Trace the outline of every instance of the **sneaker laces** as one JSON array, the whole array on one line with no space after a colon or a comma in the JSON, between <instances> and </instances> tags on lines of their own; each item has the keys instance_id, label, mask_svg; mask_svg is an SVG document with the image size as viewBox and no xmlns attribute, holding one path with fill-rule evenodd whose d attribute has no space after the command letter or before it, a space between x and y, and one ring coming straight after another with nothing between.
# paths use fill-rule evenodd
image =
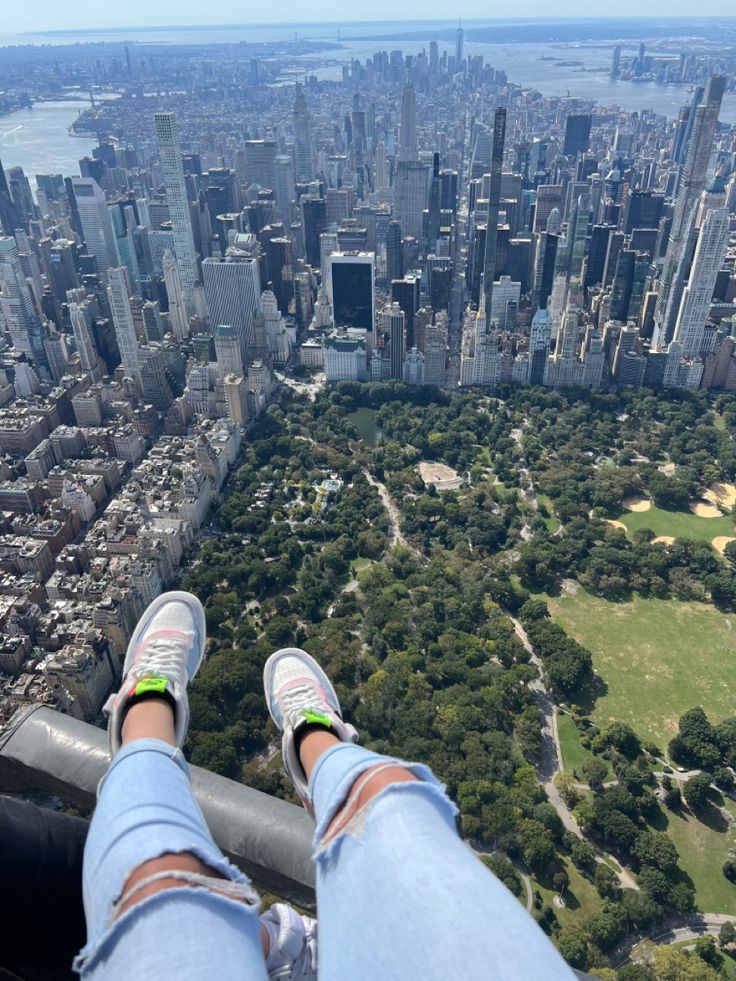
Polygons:
<instances>
[{"instance_id":1,"label":"sneaker laces","mask_svg":"<svg viewBox=\"0 0 736 981\"><path fill-rule=\"evenodd\" d=\"M186 687L186 675L185 670L186 658L191 640L191 634L177 631L176 633L156 634L146 639L145 644L138 657L134 666L135 675L141 677L149 673L163 676L173 683L182 687Z\"/></svg>"},{"instance_id":2,"label":"sneaker laces","mask_svg":"<svg viewBox=\"0 0 736 981\"><path fill-rule=\"evenodd\" d=\"M300 954L295 960L290 977L294 979L309 975L316 975L318 967L317 921L302 917L305 929L303 949Z\"/></svg>"},{"instance_id":3,"label":"sneaker laces","mask_svg":"<svg viewBox=\"0 0 736 981\"><path fill-rule=\"evenodd\" d=\"M334 709L329 704L317 688L310 682L297 683L280 693L283 705L283 714L288 717L293 727L295 721L292 717L301 709L313 709L323 711L331 716L335 715Z\"/></svg>"}]
</instances>

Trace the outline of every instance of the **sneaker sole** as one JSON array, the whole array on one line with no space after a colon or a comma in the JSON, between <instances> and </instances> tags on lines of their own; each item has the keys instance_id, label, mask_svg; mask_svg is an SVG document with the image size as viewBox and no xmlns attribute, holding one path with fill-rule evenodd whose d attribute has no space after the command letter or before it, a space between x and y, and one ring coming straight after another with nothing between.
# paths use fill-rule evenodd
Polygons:
<instances>
[{"instance_id":1,"label":"sneaker sole","mask_svg":"<svg viewBox=\"0 0 736 981\"><path fill-rule=\"evenodd\" d=\"M271 717L278 728L282 732L282 723L276 718L272 706L273 677L278 660L286 656L294 656L304 663L316 677L319 684L329 699L335 704L331 706L342 719L342 712L338 698L331 682L316 660L306 652L301 649L293 648L284 648L274 653L269 657L264 666L263 675L264 689L267 706Z\"/></svg>"},{"instance_id":2,"label":"sneaker sole","mask_svg":"<svg viewBox=\"0 0 736 981\"><path fill-rule=\"evenodd\" d=\"M193 671L188 673L189 681L193 679L198 671L204 659L206 639L206 624L204 611L201 603L195 595L185 591L173 591L163 593L149 604L139 622L130 640L126 653L122 676L125 678L131 666L133 654L138 645L140 638L148 627L152 619L161 608L168 603L174 601L185 604L192 612L199 641L199 657Z\"/></svg>"}]
</instances>

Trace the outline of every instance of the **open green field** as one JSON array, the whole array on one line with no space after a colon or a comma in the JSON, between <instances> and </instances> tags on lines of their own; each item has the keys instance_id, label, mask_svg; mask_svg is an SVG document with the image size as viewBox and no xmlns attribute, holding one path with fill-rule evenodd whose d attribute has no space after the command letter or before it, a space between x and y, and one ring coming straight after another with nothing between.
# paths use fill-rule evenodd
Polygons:
<instances>
[{"instance_id":1,"label":"open green field","mask_svg":"<svg viewBox=\"0 0 736 981\"><path fill-rule=\"evenodd\" d=\"M555 515L553 505L550 498L543 494L538 494L537 497L538 503L545 506L548 512L549 516L544 518L545 523L550 534L554 534L559 529L560 525L559 519Z\"/></svg>"},{"instance_id":2,"label":"open green field","mask_svg":"<svg viewBox=\"0 0 736 981\"><path fill-rule=\"evenodd\" d=\"M559 712L557 717L558 725L558 731L563 760L564 768L567 772L574 774L580 782L584 782L585 778L582 771L582 765L588 760L595 757L593 753L581 745L580 735L571 716L563 712ZM610 765L608 761L599 755L597 759L602 761L608 767L608 774L605 779L609 779L611 775Z\"/></svg>"},{"instance_id":3,"label":"open green field","mask_svg":"<svg viewBox=\"0 0 736 981\"><path fill-rule=\"evenodd\" d=\"M594 597L579 586L574 595L568 592L548 599L551 615L568 634L591 651L595 668L607 687L607 692L598 698L593 714L594 721L604 726L615 720L628 722L644 740L654 740L662 749L676 732L679 717L690 708L701 704L714 722L736 713L736 616L724 615L710 605L672 600L635 598L627 603L615 603Z\"/></svg>"},{"instance_id":4,"label":"open green field","mask_svg":"<svg viewBox=\"0 0 736 981\"><path fill-rule=\"evenodd\" d=\"M550 882L542 882L532 877L532 889L540 891L545 903L552 906L559 921L562 926L579 924L581 919L596 912L600 909L602 901L592 881L584 876L569 859L565 859L564 865L569 877L569 885L564 895L566 904L565 908L558 908L553 901L556 894Z\"/></svg>"},{"instance_id":5,"label":"open green field","mask_svg":"<svg viewBox=\"0 0 736 981\"><path fill-rule=\"evenodd\" d=\"M374 564L374 560L360 556L350 561L350 568L354 577L359 577L360 573Z\"/></svg>"},{"instance_id":6,"label":"open green field","mask_svg":"<svg viewBox=\"0 0 736 981\"><path fill-rule=\"evenodd\" d=\"M721 536L734 536L733 519L729 514L714 518L702 518L689 511L685 512L668 511L652 506L648 512L632 512L625 510L616 518L626 526L630 534L640 529L649 528L658 536L671 536L675 538L689 538L711 542L713 538Z\"/></svg>"},{"instance_id":7,"label":"open green field","mask_svg":"<svg viewBox=\"0 0 736 981\"><path fill-rule=\"evenodd\" d=\"M736 824L728 825L720 816L714 807L710 807L710 815L716 819L707 818L708 823L703 822L684 809L679 812L665 811L667 822L666 830L680 854L680 865L691 878L696 888L696 902L701 911L716 913L732 913L736 907L736 887L722 875L722 866L729 853L736 845ZM724 797L723 806L736 818L736 804ZM665 830L659 824L656 830Z\"/></svg>"}]
</instances>

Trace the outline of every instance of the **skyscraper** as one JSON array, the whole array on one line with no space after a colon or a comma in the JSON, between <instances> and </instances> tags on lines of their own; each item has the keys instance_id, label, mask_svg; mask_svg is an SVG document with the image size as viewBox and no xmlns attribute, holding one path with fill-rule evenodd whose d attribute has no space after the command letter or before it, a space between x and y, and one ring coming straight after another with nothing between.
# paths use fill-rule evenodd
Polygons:
<instances>
[{"instance_id":1,"label":"skyscraper","mask_svg":"<svg viewBox=\"0 0 736 981\"><path fill-rule=\"evenodd\" d=\"M29 222L39 217L38 209L33 199L29 180L20 166L9 167L7 174L7 182L9 186L11 196L21 220L22 226L26 228Z\"/></svg>"},{"instance_id":2,"label":"skyscraper","mask_svg":"<svg viewBox=\"0 0 736 981\"><path fill-rule=\"evenodd\" d=\"M464 36L464 32L460 23L456 31L455 56L455 69L457 73L461 70L463 61Z\"/></svg>"},{"instance_id":3,"label":"skyscraper","mask_svg":"<svg viewBox=\"0 0 736 981\"><path fill-rule=\"evenodd\" d=\"M314 163L311 139L309 114L302 86L296 82L296 89L293 113L294 135L294 171L296 182L302 183L314 180Z\"/></svg>"},{"instance_id":4,"label":"skyscraper","mask_svg":"<svg viewBox=\"0 0 736 981\"><path fill-rule=\"evenodd\" d=\"M433 168L430 189L427 222L425 250L427 254L434 253L440 227L440 202L441 192L439 168L439 153L434 152L433 157Z\"/></svg>"},{"instance_id":5,"label":"skyscraper","mask_svg":"<svg viewBox=\"0 0 736 981\"><path fill-rule=\"evenodd\" d=\"M663 268L658 283L654 331L652 345L653 350L662 350L671 341L684 285L683 278L688 257L694 214L698 199L704 187L713 144L714 136L726 83L726 78L722 76L712 76L707 85L703 101L695 110L682 182L677 196L668 245Z\"/></svg>"},{"instance_id":6,"label":"skyscraper","mask_svg":"<svg viewBox=\"0 0 736 981\"><path fill-rule=\"evenodd\" d=\"M94 382L100 381L104 373L104 367L92 337L90 326L91 307L94 302L89 300L72 301L70 297L78 292L84 293L84 290L70 292L68 308L70 320L78 353L83 371L88 372Z\"/></svg>"},{"instance_id":7,"label":"skyscraper","mask_svg":"<svg viewBox=\"0 0 736 981\"><path fill-rule=\"evenodd\" d=\"M491 319L493 283L495 276L498 233L498 219L502 170L505 138L506 108L500 107L495 110L493 143L488 208L483 279L484 303L486 314L486 322L490 327Z\"/></svg>"},{"instance_id":8,"label":"skyscraper","mask_svg":"<svg viewBox=\"0 0 736 981\"><path fill-rule=\"evenodd\" d=\"M37 367L44 367L47 361L43 345L43 330L33 305L31 293L24 275L21 261L15 239L9 236L1 236L0 241L0 305L13 346L32 358Z\"/></svg>"},{"instance_id":9,"label":"skyscraper","mask_svg":"<svg viewBox=\"0 0 736 981\"><path fill-rule=\"evenodd\" d=\"M381 330L384 335L388 336L390 349L390 378L400 380L403 376L403 366L406 348L405 315L398 303L394 301L391 305L386 307L381 314Z\"/></svg>"},{"instance_id":10,"label":"skyscraper","mask_svg":"<svg viewBox=\"0 0 736 981\"><path fill-rule=\"evenodd\" d=\"M138 342L135 330L130 303L130 286L126 267L110 267L107 276L109 284L107 290L108 300L112 315L116 338L123 366L127 375L134 378L142 392L142 378L140 361L138 353Z\"/></svg>"},{"instance_id":11,"label":"skyscraper","mask_svg":"<svg viewBox=\"0 0 736 981\"><path fill-rule=\"evenodd\" d=\"M694 358L699 355L702 347L706 321L718 273L723 262L729 235L729 217L727 208L718 208L708 213L701 228L687 286L684 289L673 338L683 346L683 358Z\"/></svg>"},{"instance_id":12,"label":"skyscraper","mask_svg":"<svg viewBox=\"0 0 736 981\"><path fill-rule=\"evenodd\" d=\"M549 352L552 325L550 315L546 308L540 308L532 319L529 346L529 371L528 380L530 384L543 384Z\"/></svg>"},{"instance_id":13,"label":"skyscraper","mask_svg":"<svg viewBox=\"0 0 736 981\"><path fill-rule=\"evenodd\" d=\"M636 229L658 229L662 215L664 204L664 194L650 190L634 190L628 200L623 230L626 234L630 234Z\"/></svg>"},{"instance_id":14,"label":"skyscraper","mask_svg":"<svg viewBox=\"0 0 736 981\"><path fill-rule=\"evenodd\" d=\"M447 337L447 331L445 327L428 325L425 329L423 354L425 358L424 373L424 384L440 386L444 385L446 377Z\"/></svg>"},{"instance_id":15,"label":"skyscraper","mask_svg":"<svg viewBox=\"0 0 736 981\"><path fill-rule=\"evenodd\" d=\"M621 49L620 44L614 47L612 59L611 77L618 78L620 74L620 67Z\"/></svg>"},{"instance_id":16,"label":"skyscraper","mask_svg":"<svg viewBox=\"0 0 736 981\"><path fill-rule=\"evenodd\" d=\"M291 222L291 203L295 197L295 174L293 158L287 154L275 156L274 164L276 204L278 216L287 228Z\"/></svg>"},{"instance_id":17,"label":"skyscraper","mask_svg":"<svg viewBox=\"0 0 736 981\"><path fill-rule=\"evenodd\" d=\"M309 264L315 269L319 268L321 259L320 254L320 235L327 230L327 217L326 202L324 198L309 195L303 197L301 202L302 210L306 259Z\"/></svg>"},{"instance_id":18,"label":"skyscraper","mask_svg":"<svg viewBox=\"0 0 736 981\"><path fill-rule=\"evenodd\" d=\"M277 143L273 140L246 140L246 166L247 180L249 184L257 184L263 188L274 189L276 181L275 164L277 152Z\"/></svg>"},{"instance_id":19,"label":"skyscraper","mask_svg":"<svg viewBox=\"0 0 736 981\"><path fill-rule=\"evenodd\" d=\"M374 185L376 190L382 190L389 187L389 170L386 149L384 142L380 141L376 150Z\"/></svg>"},{"instance_id":20,"label":"skyscraper","mask_svg":"<svg viewBox=\"0 0 736 981\"><path fill-rule=\"evenodd\" d=\"M232 373L239 377L244 375L244 365L241 352L240 341L236 328L230 325L220 324L215 327L213 332L217 362L224 374Z\"/></svg>"},{"instance_id":21,"label":"skyscraper","mask_svg":"<svg viewBox=\"0 0 736 981\"><path fill-rule=\"evenodd\" d=\"M424 163L418 160L399 160L397 167L394 192L394 208L396 217L400 224L403 238L411 237L423 242L423 212L427 204L427 168Z\"/></svg>"},{"instance_id":22,"label":"skyscraper","mask_svg":"<svg viewBox=\"0 0 736 981\"><path fill-rule=\"evenodd\" d=\"M248 347L254 344L253 318L259 309L261 287L258 260L251 256L226 255L222 258L207 258L202 265L205 297L211 325L228 324L237 330L240 344L242 362L246 366L248 359Z\"/></svg>"},{"instance_id":23,"label":"skyscraper","mask_svg":"<svg viewBox=\"0 0 736 981\"><path fill-rule=\"evenodd\" d=\"M19 223L19 217L14 203L11 197L9 187L1 160L0 162L0 233L11 235L15 230Z\"/></svg>"},{"instance_id":24,"label":"skyscraper","mask_svg":"<svg viewBox=\"0 0 736 981\"><path fill-rule=\"evenodd\" d=\"M400 127L399 158L400 162L416 161L417 157L416 126L416 99L414 87L410 83L405 86L402 94Z\"/></svg>"},{"instance_id":25,"label":"skyscraper","mask_svg":"<svg viewBox=\"0 0 736 981\"><path fill-rule=\"evenodd\" d=\"M386 234L386 279L390 282L395 279L400 279L403 275L402 253L401 246L401 228L400 224L397 220L393 219L389 221Z\"/></svg>"},{"instance_id":26,"label":"skyscraper","mask_svg":"<svg viewBox=\"0 0 736 981\"><path fill-rule=\"evenodd\" d=\"M331 297L335 327L349 327L364 330L368 337L372 337L375 322L374 305L375 274L373 253L348 252L350 253L334 253L331 257Z\"/></svg>"},{"instance_id":27,"label":"skyscraper","mask_svg":"<svg viewBox=\"0 0 736 981\"><path fill-rule=\"evenodd\" d=\"M567 156L575 156L579 153L586 153L589 148L592 119L591 114L574 114L568 116L566 121L563 152Z\"/></svg>"},{"instance_id":28,"label":"skyscraper","mask_svg":"<svg viewBox=\"0 0 736 981\"><path fill-rule=\"evenodd\" d=\"M95 256L99 275L104 280L108 269L118 264L119 260L111 218L104 193L93 178L72 177L72 186L84 239L89 254Z\"/></svg>"},{"instance_id":29,"label":"skyscraper","mask_svg":"<svg viewBox=\"0 0 736 981\"><path fill-rule=\"evenodd\" d=\"M190 333L185 301L183 296L178 266L173 255L170 250L166 249L163 255L163 269L164 279L169 305L169 318L174 336L179 341L185 340Z\"/></svg>"},{"instance_id":30,"label":"skyscraper","mask_svg":"<svg viewBox=\"0 0 736 981\"><path fill-rule=\"evenodd\" d=\"M188 317L196 315L195 287L198 281L197 257L195 247L181 152L178 127L175 114L170 112L157 112L154 116L170 218L172 225L174 250Z\"/></svg>"},{"instance_id":31,"label":"skyscraper","mask_svg":"<svg viewBox=\"0 0 736 981\"><path fill-rule=\"evenodd\" d=\"M641 310L644 290L649 264L649 256L645 253L638 253L628 249L622 249L618 254L611 292L610 317L614 320L625 322L629 320L638 321Z\"/></svg>"}]
</instances>

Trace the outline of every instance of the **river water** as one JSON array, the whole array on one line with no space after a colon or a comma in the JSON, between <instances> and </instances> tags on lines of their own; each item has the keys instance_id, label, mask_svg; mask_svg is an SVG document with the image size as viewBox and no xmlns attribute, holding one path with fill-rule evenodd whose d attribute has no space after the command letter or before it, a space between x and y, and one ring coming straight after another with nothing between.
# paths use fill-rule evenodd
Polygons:
<instances>
[{"instance_id":1,"label":"river water","mask_svg":"<svg viewBox=\"0 0 736 981\"><path fill-rule=\"evenodd\" d=\"M98 144L95 138L70 136L67 130L87 104L79 101L59 101L38 103L31 109L21 110L0 118L0 157L5 168L21 165L31 180L37 174L61 173L65 176L79 175L78 159L91 155L92 148Z\"/></svg>"}]
</instances>

